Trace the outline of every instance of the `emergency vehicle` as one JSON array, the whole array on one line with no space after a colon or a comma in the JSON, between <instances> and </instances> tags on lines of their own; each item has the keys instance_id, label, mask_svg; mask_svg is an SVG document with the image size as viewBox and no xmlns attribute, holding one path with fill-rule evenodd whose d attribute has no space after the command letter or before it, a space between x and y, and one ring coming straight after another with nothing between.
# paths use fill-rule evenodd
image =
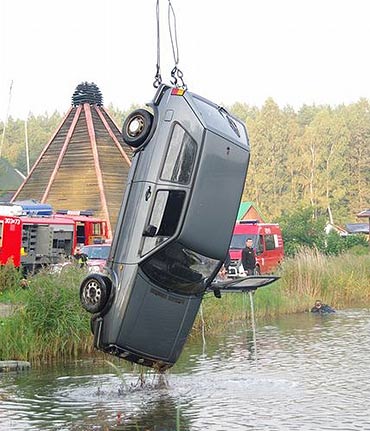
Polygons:
<instances>
[{"instance_id":1,"label":"emergency vehicle","mask_svg":"<svg viewBox=\"0 0 370 431\"><path fill-rule=\"evenodd\" d=\"M12 262L16 267L20 267L20 253L21 249L22 229L21 221L19 217L9 216L0 216L0 265Z\"/></svg>"},{"instance_id":2,"label":"emergency vehicle","mask_svg":"<svg viewBox=\"0 0 370 431\"><path fill-rule=\"evenodd\" d=\"M281 230L278 224L259 223L257 220L243 220L237 222L234 229L229 251L230 259L230 264L228 272L229 276L234 277L243 274L243 269L241 263L241 257L242 251L248 238L252 239L257 261L256 266L256 274L268 274L274 272L279 264L281 263L284 257L284 250L282 234Z\"/></svg>"},{"instance_id":3,"label":"emergency vehicle","mask_svg":"<svg viewBox=\"0 0 370 431\"><path fill-rule=\"evenodd\" d=\"M45 216L31 215L21 215L18 205L18 216L0 215L0 265L4 265L11 260L16 267L22 266L25 272L33 271L43 266L57 263L63 258L73 255L78 246L104 242L107 238L107 226L106 221L77 212L66 214L54 214ZM10 205L6 210L0 211L0 214L10 212Z\"/></svg>"},{"instance_id":4,"label":"emergency vehicle","mask_svg":"<svg viewBox=\"0 0 370 431\"><path fill-rule=\"evenodd\" d=\"M74 243L74 251L77 246L79 246L96 244L105 242L109 237L107 223L105 220L94 217L92 211L86 211L58 210L56 215L71 219L75 222Z\"/></svg>"}]
</instances>

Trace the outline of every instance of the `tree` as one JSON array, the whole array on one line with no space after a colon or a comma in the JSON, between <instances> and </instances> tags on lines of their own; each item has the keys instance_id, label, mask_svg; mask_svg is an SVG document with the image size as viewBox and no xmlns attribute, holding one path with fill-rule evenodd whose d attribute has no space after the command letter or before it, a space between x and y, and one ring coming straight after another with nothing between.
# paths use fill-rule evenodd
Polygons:
<instances>
[{"instance_id":1,"label":"tree","mask_svg":"<svg viewBox=\"0 0 370 431\"><path fill-rule=\"evenodd\" d=\"M314 247L321 251L325 250L325 232L324 230L326 222L325 218L321 215L315 218L312 217L312 210L309 206L305 208L300 208L289 211L285 211L280 218L279 221L282 231L285 251L287 255L294 255L301 247L305 246L310 248Z\"/></svg>"}]
</instances>

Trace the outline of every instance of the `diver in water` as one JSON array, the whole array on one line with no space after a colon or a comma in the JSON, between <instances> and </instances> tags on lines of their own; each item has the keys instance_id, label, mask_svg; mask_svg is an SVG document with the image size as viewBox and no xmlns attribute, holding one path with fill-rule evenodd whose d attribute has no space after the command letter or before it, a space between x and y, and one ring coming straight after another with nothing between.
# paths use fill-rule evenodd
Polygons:
<instances>
[{"instance_id":1,"label":"diver in water","mask_svg":"<svg viewBox=\"0 0 370 431\"><path fill-rule=\"evenodd\" d=\"M326 304L323 304L321 300L316 300L315 303L314 307L312 307L311 312L314 313L324 314L325 313L335 313L335 311L333 308Z\"/></svg>"}]
</instances>

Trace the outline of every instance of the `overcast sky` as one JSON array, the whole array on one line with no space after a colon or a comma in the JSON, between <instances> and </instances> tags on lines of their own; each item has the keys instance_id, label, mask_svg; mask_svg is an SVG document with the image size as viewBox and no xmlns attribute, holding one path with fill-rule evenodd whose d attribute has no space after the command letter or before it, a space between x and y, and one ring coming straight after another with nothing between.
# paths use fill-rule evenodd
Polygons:
<instances>
[{"instance_id":1,"label":"overcast sky","mask_svg":"<svg viewBox=\"0 0 370 431\"><path fill-rule=\"evenodd\" d=\"M260 106L271 96L280 106L291 105L296 109L304 104L337 104L355 102L361 97L370 98L370 0L171 0L176 16L180 61L179 65L189 89L218 103L229 104L238 101ZM14 81L9 113L15 118L25 118L31 110L35 115L56 110L62 113L68 109L74 89L82 81L95 82L103 93L105 107L111 103L119 109L128 109L132 103L144 103L150 101L154 94L153 82L156 62L156 33L155 0L0 0L0 120L6 117L10 82ZM161 68L164 81L169 82L169 72L174 66L167 24L167 0L160 0L161 20Z\"/></svg>"}]
</instances>

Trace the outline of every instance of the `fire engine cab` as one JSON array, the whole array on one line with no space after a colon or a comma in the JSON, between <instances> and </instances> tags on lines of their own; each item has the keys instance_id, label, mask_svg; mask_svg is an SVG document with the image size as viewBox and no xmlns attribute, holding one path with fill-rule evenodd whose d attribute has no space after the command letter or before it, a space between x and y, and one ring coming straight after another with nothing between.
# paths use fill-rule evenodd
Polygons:
<instances>
[{"instance_id":1,"label":"fire engine cab","mask_svg":"<svg viewBox=\"0 0 370 431\"><path fill-rule=\"evenodd\" d=\"M90 211L80 211L62 210L58 210L56 214L64 217L73 220L75 224L74 241L74 248L79 245L88 245L95 244L103 242L109 238L108 230L106 221L99 218L93 217L93 213Z\"/></svg>"},{"instance_id":2,"label":"fire engine cab","mask_svg":"<svg viewBox=\"0 0 370 431\"><path fill-rule=\"evenodd\" d=\"M22 232L22 228L21 221L19 217L9 216L0 216L0 265L5 264L12 261L14 265L18 267L20 266L20 255Z\"/></svg>"},{"instance_id":3,"label":"fire engine cab","mask_svg":"<svg viewBox=\"0 0 370 431\"><path fill-rule=\"evenodd\" d=\"M233 277L241 275L243 271L241 264L241 256L242 250L245 246L246 240L250 238L253 242L253 247L256 253L256 274L265 274L272 273L282 261L284 257L284 251L282 233L278 224L259 223L257 220L243 220L236 223L234 229L229 251L230 257L229 276Z\"/></svg>"}]
</instances>

